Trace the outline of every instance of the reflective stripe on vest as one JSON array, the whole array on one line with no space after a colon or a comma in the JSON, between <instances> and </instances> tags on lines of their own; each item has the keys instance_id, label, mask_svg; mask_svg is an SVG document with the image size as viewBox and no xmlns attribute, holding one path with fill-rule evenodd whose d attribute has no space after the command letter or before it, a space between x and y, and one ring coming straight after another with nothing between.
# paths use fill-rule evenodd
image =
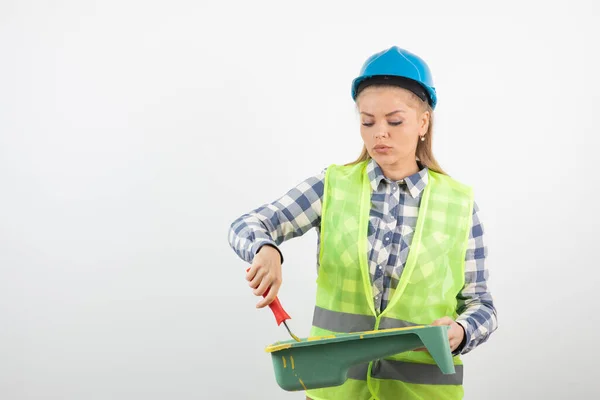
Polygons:
<instances>
[{"instance_id":1,"label":"reflective stripe on vest","mask_svg":"<svg viewBox=\"0 0 600 400\"><path fill-rule=\"evenodd\" d=\"M313 325L320 328L335 332L342 333L369 331L374 329L376 320L374 316L354 314L333 311L315 306L313 317ZM379 329L400 328L419 325L408 321L382 317L380 322Z\"/></svg>"},{"instance_id":2,"label":"reflective stripe on vest","mask_svg":"<svg viewBox=\"0 0 600 400\"><path fill-rule=\"evenodd\" d=\"M408 383L418 384L439 385L461 385L463 381L463 365L455 365L456 373L446 375L442 373L437 365L410 363L392 360L379 360L373 364L371 377L379 379L393 379ZM352 366L347 373L348 378L358 380L367 380L368 363Z\"/></svg>"}]
</instances>

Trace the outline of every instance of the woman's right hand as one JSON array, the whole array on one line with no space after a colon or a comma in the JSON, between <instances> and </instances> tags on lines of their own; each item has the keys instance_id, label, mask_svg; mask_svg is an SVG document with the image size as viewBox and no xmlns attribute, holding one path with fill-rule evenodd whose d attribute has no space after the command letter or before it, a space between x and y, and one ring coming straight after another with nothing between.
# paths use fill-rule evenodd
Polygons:
<instances>
[{"instance_id":1,"label":"woman's right hand","mask_svg":"<svg viewBox=\"0 0 600 400\"><path fill-rule=\"evenodd\" d=\"M254 257L252 264L247 273L246 278L249 282L249 286L254 289L253 292L256 296L261 296L269 289L268 294L260 301L256 305L257 308L262 308L269 305L276 297L282 282L281 259L280 253L272 246L265 245L261 247Z\"/></svg>"}]
</instances>

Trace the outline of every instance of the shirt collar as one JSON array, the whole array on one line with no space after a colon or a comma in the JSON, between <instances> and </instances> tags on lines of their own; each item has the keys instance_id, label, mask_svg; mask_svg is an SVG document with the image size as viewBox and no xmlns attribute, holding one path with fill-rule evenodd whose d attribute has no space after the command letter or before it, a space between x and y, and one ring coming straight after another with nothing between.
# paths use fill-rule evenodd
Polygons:
<instances>
[{"instance_id":1,"label":"shirt collar","mask_svg":"<svg viewBox=\"0 0 600 400\"><path fill-rule=\"evenodd\" d=\"M418 161L417 163L420 169L419 171L397 182L400 185L404 184L413 198L418 197L425 188L428 181L428 168L424 166ZM385 185L394 182L386 177L378 164L371 158L367 165L367 174L373 191L377 191L382 183Z\"/></svg>"}]
</instances>

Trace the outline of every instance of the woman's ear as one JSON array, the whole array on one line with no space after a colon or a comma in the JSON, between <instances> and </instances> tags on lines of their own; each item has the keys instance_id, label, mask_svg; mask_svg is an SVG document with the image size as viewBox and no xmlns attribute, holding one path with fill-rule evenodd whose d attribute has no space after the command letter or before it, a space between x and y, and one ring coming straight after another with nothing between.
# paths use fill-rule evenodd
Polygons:
<instances>
[{"instance_id":1,"label":"woman's ear","mask_svg":"<svg viewBox=\"0 0 600 400\"><path fill-rule=\"evenodd\" d=\"M422 136L426 134L428 129L429 123L430 115L429 111L425 111L421 114L419 122L419 136Z\"/></svg>"}]
</instances>

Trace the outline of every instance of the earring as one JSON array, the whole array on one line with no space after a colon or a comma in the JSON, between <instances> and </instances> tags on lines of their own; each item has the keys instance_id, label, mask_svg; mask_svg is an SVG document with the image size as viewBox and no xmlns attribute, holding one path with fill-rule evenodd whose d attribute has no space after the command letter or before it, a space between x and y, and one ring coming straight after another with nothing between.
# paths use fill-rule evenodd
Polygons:
<instances>
[{"instance_id":1,"label":"earring","mask_svg":"<svg viewBox=\"0 0 600 400\"><path fill-rule=\"evenodd\" d=\"M423 136L425 135L421 136L420 140L423 141L425 141L425 136Z\"/></svg>"}]
</instances>

